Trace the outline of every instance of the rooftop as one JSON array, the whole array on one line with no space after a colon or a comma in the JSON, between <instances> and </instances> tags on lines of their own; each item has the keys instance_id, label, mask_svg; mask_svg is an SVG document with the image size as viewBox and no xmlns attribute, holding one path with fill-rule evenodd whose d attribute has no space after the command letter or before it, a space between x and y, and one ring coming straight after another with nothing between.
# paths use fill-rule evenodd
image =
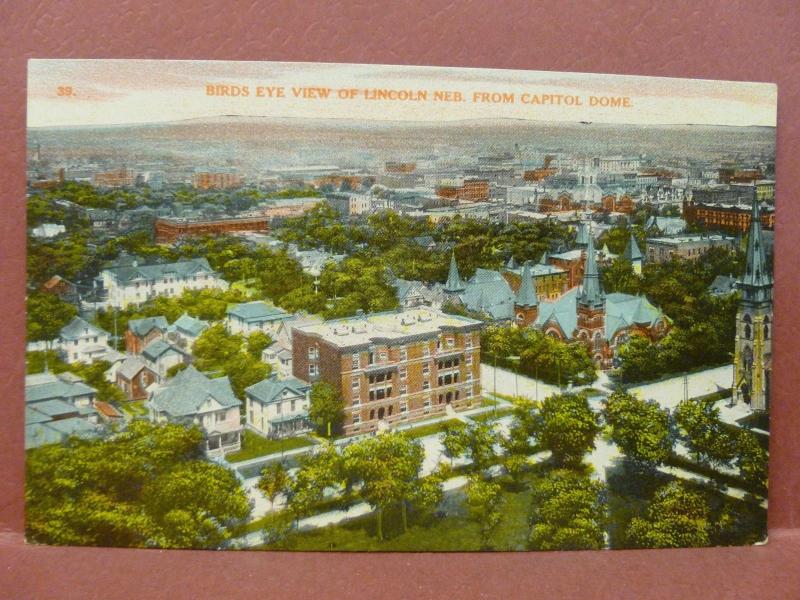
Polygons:
<instances>
[{"instance_id":1,"label":"rooftop","mask_svg":"<svg viewBox=\"0 0 800 600\"><path fill-rule=\"evenodd\" d=\"M229 305L227 309L227 315L234 316L246 321L253 321L260 322L287 319L291 317L291 315L278 307L272 306L262 301L254 301L245 303Z\"/></svg>"}]
</instances>

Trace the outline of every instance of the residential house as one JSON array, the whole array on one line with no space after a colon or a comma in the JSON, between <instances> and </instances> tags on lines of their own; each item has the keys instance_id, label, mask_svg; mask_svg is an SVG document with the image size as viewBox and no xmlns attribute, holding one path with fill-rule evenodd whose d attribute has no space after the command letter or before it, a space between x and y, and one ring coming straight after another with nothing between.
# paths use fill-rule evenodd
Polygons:
<instances>
[{"instance_id":1,"label":"residential house","mask_svg":"<svg viewBox=\"0 0 800 600\"><path fill-rule=\"evenodd\" d=\"M97 326L91 324L80 317L76 317L62 328L57 342L57 346L65 360L70 363L78 362L89 363L105 359L111 355L118 354L109 344L110 334Z\"/></svg>"},{"instance_id":2,"label":"residential house","mask_svg":"<svg viewBox=\"0 0 800 600\"><path fill-rule=\"evenodd\" d=\"M98 414L94 407L96 390L87 385L75 375L70 373L54 374L47 372L25 376L25 450L55 443L60 443L72 436L91 438L100 435L102 430L98 424Z\"/></svg>"},{"instance_id":3,"label":"residential house","mask_svg":"<svg viewBox=\"0 0 800 600\"><path fill-rule=\"evenodd\" d=\"M152 342L142 350L141 357L145 366L155 374L157 382L164 381L167 377L167 372L173 367L180 364L188 364L190 361L190 355L179 347L162 339L159 339Z\"/></svg>"},{"instance_id":4,"label":"residential house","mask_svg":"<svg viewBox=\"0 0 800 600\"><path fill-rule=\"evenodd\" d=\"M125 333L125 343L127 352L135 354L140 354L143 349L153 341L162 338L166 333L168 329L168 322L164 316L157 316L137 319L133 319L128 322L128 328Z\"/></svg>"},{"instance_id":5,"label":"residential house","mask_svg":"<svg viewBox=\"0 0 800 600\"><path fill-rule=\"evenodd\" d=\"M191 365L170 380L160 384L155 384L150 390L148 404L150 419L155 422L169 422L198 426L205 432L205 452L211 456L219 456L241 449L241 434L242 428L239 409L241 402L234 394L227 376L211 379Z\"/></svg>"},{"instance_id":6,"label":"residential house","mask_svg":"<svg viewBox=\"0 0 800 600\"><path fill-rule=\"evenodd\" d=\"M170 327L167 335L167 339L181 348L185 350L191 350L196 340L209 326L208 322L191 316L184 312Z\"/></svg>"},{"instance_id":7,"label":"residential house","mask_svg":"<svg viewBox=\"0 0 800 600\"><path fill-rule=\"evenodd\" d=\"M66 228L63 224L47 223L43 223L32 229L31 232L32 237L39 238L52 238L57 236L66 232Z\"/></svg>"},{"instance_id":8,"label":"residential house","mask_svg":"<svg viewBox=\"0 0 800 600\"><path fill-rule=\"evenodd\" d=\"M275 374L246 389L246 420L247 426L270 438L281 438L293 436L310 430L311 426L308 416L310 386L294 377L279 378Z\"/></svg>"},{"instance_id":9,"label":"residential house","mask_svg":"<svg viewBox=\"0 0 800 600\"><path fill-rule=\"evenodd\" d=\"M190 259L173 263L144 265L131 257L125 257L129 259L120 264L104 269L96 279L96 283L107 293L107 304L112 307L123 308L129 305L139 305L157 296L177 297L187 290L208 289L228 290L228 284L210 266L206 258Z\"/></svg>"},{"instance_id":10,"label":"residential house","mask_svg":"<svg viewBox=\"0 0 800 600\"><path fill-rule=\"evenodd\" d=\"M138 356L132 356L125 359L122 363L116 370L115 384L121 389L126 396L128 400L142 400L148 397L147 388L158 379L157 374L149 368L142 358Z\"/></svg>"},{"instance_id":11,"label":"residential house","mask_svg":"<svg viewBox=\"0 0 800 600\"><path fill-rule=\"evenodd\" d=\"M292 318L281 322L274 337L275 342L268 347L262 352L262 360L271 366L282 377L290 377L292 373L292 328L299 326L323 322L322 318L317 315L310 315L303 313L299 313L292 316Z\"/></svg>"},{"instance_id":12,"label":"residential house","mask_svg":"<svg viewBox=\"0 0 800 600\"><path fill-rule=\"evenodd\" d=\"M229 333L249 335L257 330L274 337L277 333L278 328L282 322L291 319L292 315L279 308L262 301L254 301L245 303L230 305L227 310L225 323Z\"/></svg>"}]
</instances>

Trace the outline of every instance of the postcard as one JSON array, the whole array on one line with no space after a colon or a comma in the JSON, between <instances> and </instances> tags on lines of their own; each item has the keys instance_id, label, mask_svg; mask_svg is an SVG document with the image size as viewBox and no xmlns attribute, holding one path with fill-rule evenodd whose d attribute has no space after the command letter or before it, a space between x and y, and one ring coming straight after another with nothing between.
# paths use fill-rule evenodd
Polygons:
<instances>
[{"instance_id":1,"label":"postcard","mask_svg":"<svg viewBox=\"0 0 800 600\"><path fill-rule=\"evenodd\" d=\"M26 540L38 544L175 548L353 551L585 550L743 545L765 542L773 313L776 88L773 84L549 72L375 65L139 60L34 60L29 63L27 194L27 333L25 395Z\"/></svg>"}]
</instances>

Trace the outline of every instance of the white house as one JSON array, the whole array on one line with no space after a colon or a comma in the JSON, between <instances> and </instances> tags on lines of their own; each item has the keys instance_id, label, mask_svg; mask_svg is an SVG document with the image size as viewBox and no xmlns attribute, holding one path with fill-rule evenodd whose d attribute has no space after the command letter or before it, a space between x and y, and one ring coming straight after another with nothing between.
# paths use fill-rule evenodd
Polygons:
<instances>
[{"instance_id":1,"label":"white house","mask_svg":"<svg viewBox=\"0 0 800 600\"><path fill-rule=\"evenodd\" d=\"M294 377L280 379L274 375L258 383L246 388L246 420L247 426L270 438L284 438L310 431L311 425L308 416L310 386Z\"/></svg>"},{"instance_id":2,"label":"white house","mask_svg":"<svg viewBox=\"0 0 800 600\"><path fill-rule=\"evenodd\" d=\"M47 223L43 223L31 230L31 235L36 238L52 238L66 232L66 228L63 224Z\"/></svg>"},{"instance_id":3,"label":"white house","mask_svg":"<svg viewBox=\"0 0 800 600\"><path fill-rule=\"evenodd\" d=\"M263 332L274 338L281 323L292 318L292 315L279 308L261 301L250 302L230 305L227 310L225 323L229 333L249 335L257 330Z\"/></svg>"},{"instance_id":4,"label":"white house","mask_svg":"<svg viewBox=\"0 0 800 600\"><path fill-rule=\"evenodd\" d=\"M274 370L282 377L290 377L292 374L292 335L291 331L292 327L322 322L322 318L317 315L310 315L303 313L298 313L285 320L281 321L273 337L274 343L262 351L262 360L273 367Z\"/></svg>"},{"instance_id":5,"label":"white house","mask_svg":"<svg viewBox=\"0 0 800 600\"><path fill-rule=\"evenodd\" d=\"M188 425L196 425L202 429L206 436L205 448L208 455L219 456L241 449L241 426L239 408L242 402L234 396L228 377L211 379L200 373L194 366L190 366L163 384L153 384L149 391L148 409L150 419L155 422L170 422Z\"/></svg>"},{"instance_id":6,"label":"white house","mask_svg":"<svg viewBox=\"0 0 800 600\"><path fill-rule=\"evenodd\" d=\"M176 344L181 348L190 350L197 339L209 326L208 322L191 316L184 312L168 329L167 339Z\"/></svg>"},{"instance_id":7,"label":"white house","mask_svg":"<svg viewBox=\"0 0 800 600\"><path fill-rule=\"evenodd\" d=\"M110 334L102 329L85 321L81 317L76 317L62 328L56 345L67 362L72 363L76 362L89 363L115 356L119 353L109 346Z\"/></svg>"},{"instance_id":8,"label":"white house","mask_svg":"<svg viewBox=\"0 0 800 600\"><path fill-rule=\"evenodd\" d=\"M102 271L96 280L107 293L107 305L111 307L122 308L132 304L139 305L157 296L175 297L187 290L192 290L213 288L225 290L230 286L210 266L206 258L196 258L167 264L140 265L137 260L133 260L128 264L107 268Z\"/></svg>"},{"instance_id":9,"label":"white house","mask_svg":"<svg viewBox=\"0 0 800 600\"><path fill-rule=\"evenodd\" d=\"M141 354L141 357L146 367L152 371L157 377L157 381L161 382L165 380L169 369L179 364L188 363L190 358L188 354L180 348L162 339L157 339L144 348Z\"/></svg>"}]
</instances>

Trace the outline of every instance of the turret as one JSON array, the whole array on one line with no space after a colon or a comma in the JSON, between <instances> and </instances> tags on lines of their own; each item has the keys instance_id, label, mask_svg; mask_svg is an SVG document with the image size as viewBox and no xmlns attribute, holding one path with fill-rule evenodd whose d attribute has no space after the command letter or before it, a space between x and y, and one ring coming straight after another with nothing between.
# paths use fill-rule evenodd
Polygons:
<instances>
[{"instance_id":1,"label":"turret","mask_svg":"<svg viewBox=\"0 0 800 600\"><path fill-rule=\"evenodd\" d=\"M532 274L530 261L526 261L522 270L520 286L515 299L515 311L516 321L519 326L527 326L535 322L538 315L538 305L539 305L534 278Z\"/></svg>"},{"instance_id":2,"label":"turret","mask_svg":"<svg viewBox=\"0 0 800 600\"><path fill-rule=\"evenodd\" d=\"M623 255L626 260L630 262L635 273L641 274L643 261L644 257L632 232L631 234Z\"/></svg>"},{"instance_id":3,"label":"turret","mask_svg":"<svg viewBox=\"0 0 800 600\"><path fill-rule=\"evenodd\" d=\"M462 292L466 289L464 283L461 279L456 262L454 250L451 254L451 258L448 277L444 287L444 291L449 294L458 294Z\"/></svg>"}]
</instances>

